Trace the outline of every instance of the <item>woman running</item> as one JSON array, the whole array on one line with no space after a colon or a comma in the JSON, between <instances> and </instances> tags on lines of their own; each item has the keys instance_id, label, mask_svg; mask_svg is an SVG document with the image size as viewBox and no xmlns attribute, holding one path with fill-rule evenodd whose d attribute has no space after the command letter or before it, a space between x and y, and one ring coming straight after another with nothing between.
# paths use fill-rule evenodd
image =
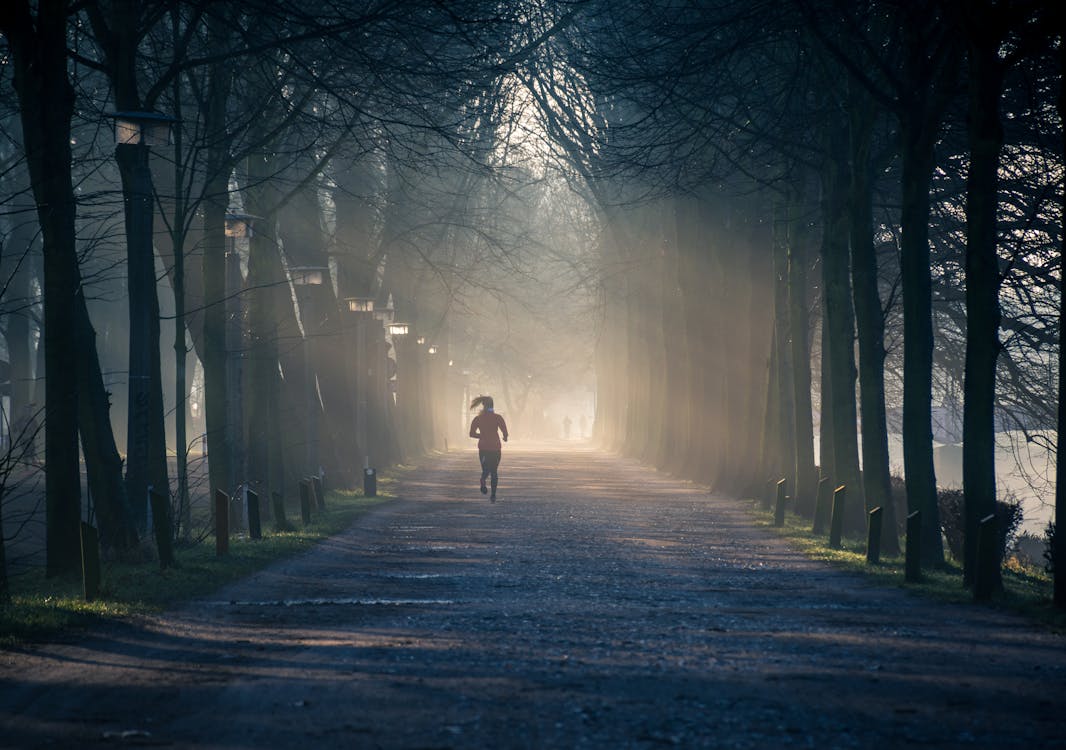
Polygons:
<instances>
[{"instance_id":1,"label":"woman running","mask_svg":"<svg viewBox=\"0 0 1066 750\"><path fill-rule=\"evenodd\" d=\"M470 408L473 409L480 405L484 408L472 421L469 433L470 437L478 439L479 457L482 469L480 481L480 490L482 494L487 494L486 478L491 476L491 501L495 502L498 483L498 468L502 454L502 447L499 434L501 431L503 443L508 441L508 430L504 418L494 412L494 403L491 396L478 396L471 403Z\"/></svg>"}]
</instances>

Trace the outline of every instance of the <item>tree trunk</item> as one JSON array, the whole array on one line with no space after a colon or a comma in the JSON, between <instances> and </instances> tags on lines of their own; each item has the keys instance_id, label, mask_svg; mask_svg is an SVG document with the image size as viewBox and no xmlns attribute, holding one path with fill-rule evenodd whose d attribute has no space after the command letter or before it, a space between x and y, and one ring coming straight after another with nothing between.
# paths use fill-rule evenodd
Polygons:
<instances>
[{"instance_id":1,"label":"tree trunk","mask_svg":"<svg viewBox=\"0 0 1066 750\"><path fill-rule=\"evenodd\" d=\"M777 388L777 434L779 461L778 478L786 477L788 492L795 496L796 479L795 472L798 463L795 426L796 408L796 384L793 379L794 367L792 356L793 325L791 319L791 306L789 302L788 218L787 205L781 201L777 201L774 207L772 245L775 345L775 377Z\"/></svg>"},{"instance_id":2,"label":"tree trunk","mask_svg":"<svg viewBox=\"0 0 1066 750\"><path fill-rule=\"evenodd\" d=\"M148 147L144 145L118 144L116 148L116 159L119 165L124 196L129 306L129 364L126 488L136 526L143 530L146 524L149 487L169 497L161 374L159 309L156 284L153 242L154 193L148 163Z\"/></svg>"},{"instance_id":3,"label":"tree trunk","mask_svg":"<svg viewBox=\"0 0 1066 750\"><path fill-rule=\"evenodd\" d=\"M134 549L139 541L135 516L131 511L122 472L122 460L115 443L110 418L110 401L104 383L96 348L96 333L91 323L82 290L80 288L76 298L75 320L78 355L78 397L79 425L89 487L97 520L101 547L112 550L121 555Z\"/></svg>"},{"instance_id":4,"label":"tree trunk","mask_svg":"<svg viewBox=\"0 0 1066 750\"><path fill-rule=\"evenodd\" d=\"M934 162L932 142L908 118L900 132L903 140L902 159L901 273L904 322L904 369L903 452L909 512L922 511L922 560L925 565L941 565L944 561L932 445L931 406L933 340L928 235L930 181Z\"/></svg>"},{"instance_id":5,"label":"tree trunk","mask_svg":"<svg viewBox=\"0 0 1066 750\"><path fill-rule=\"evenodd\" d=\"M818 477L815 462L811 391L811 360L809 340L808 283L808 235L803 196L802 180L797 180L789 197L788 213L788 297L791 339L792 379L794 386L794 413L796 454L794 496L797 511L807 516L813 516Z\"/></svg>"},{"instance_id":6,"label":"tree trunk","mask_svg":"<svg viewBox=\"0 0 1066 750\"><path fill-rule=\"evenodd\" d=\"M232 167L229 151L230 139L226 131L226 107L232 82L232 72L228 62L216 62L210 69L208 78L207 107L203 118L208 147L203 207L202 272L204 298L203 333L204 402L209 469L210 498L220 489L232 496L230 457L232 426L228 425L226 325L226 250L225 221L229 203L229 180ZM228 34L225 19L212 17L207 21L214 48L224 47Z\"/></svg>"},{"instance_id":7,"label":"tree trunk","mask_svg":"<svg viewBox=\"0 0 1066 750\"><path fill-rule=\"evenodd\" d=\"M13 0L0 5L0 29L7 39L12 65L13 85L18 96L27 161L43 237L46 401L45 412L46 496L46 573L49 577L76 571L79 564L80 485L77 422L77 349L75 339L75 301L80 281L77 266L75 217L76 203L71 178L70 126L75 96L67 71L67 3L61 0L39 0L34 18L29 2Z\"/></svg>"},{"instance_id":8,"label":"tree trunk","mask_svg":"<svg viewBox=\"0 0 1066 750\"><path fill-rule=\"evenodd\" d=\"M1001 29L976 22L970 36L968 129L970 153L966 206L967 232L966 255L966 340L963 428L964 545L964 583L973 585L977 561L977 540L980 520L994 512L996 495L994 406L995 402L996 362L1000 348L999 339L1000 308L999 303L1000 277L996 247L997 175L1003 134L998 110L1003 78L1003 66L999 57ZM997 563L992 586L997 589L1003 587Z\"/></svg>"},{"instance_id":9,"label":"tree trunk","mask_svg":"<svg viewBox=\"0 0 1066 750\"><path fill-rule=\"evenodd\" d=\"M852 85L850 96L851 194L849 203L851 240L852 290L858 334L863 483L868 511L881 506L883 515L881 549L885 554L894 555L900 553L895 509L892 501L884 383L884 319L879 291L877 259L873 240L872 195L870 152L873 120L872 102Z\"/></svg>"},{"instance_id":10,"label":"tree trunk","mask_svg":"<svg viewBox=\"0 0 1066 750\"><path fill-rule=\"evenodd\" d=\"M921 510L921 549L923 565L943 565L944 557L933 455L931 418L933 338L930 257L928 233L931 179L935 163L935 145L941 117L935 87L953 74L951 61L941 70L930 70L928 42L914 18L904 28L904 85L908 86L899 105L901 152L901 277L904 325L903 454L909 512Z\"/></svg>"},{"instance_id":11,"label":"tree trunk","mask_svg":"<svg viewBox=\"0 0 1066 750\"><path fill-rule=\"evenodd\" d=\"M1062 436L1066 435L1066 361L1062 354L1066 349L1066 185L1062 185L1059 192L1060 214L1060 296L1058 316L1058 395L1056 453L1055 528L1060 532L1066 529L1062 519L1066 519L1066 441ZM1066 533L1059 533L1055 533L1052 541L1053 577L1053 603L1059 610L1066 610ZM1066 122L1066 87L1060 87L1057 108L1060 122ZM1066 44L1059 44L1059 80L1066 80ZM1066 128L1060 131L1060 154L1062 162L1066 164ZM1066 38L1066 16L1059 14L1058 30L1061 38Z\"/></svg>"},{"instance_id":12,"label":"tree trunk","mask_svg":"<svg viewBox=\"0 0 1066 750\"><path fill-rule=\"evenodd\" d=\"M821 249L825 313L823 324L823 346L828 348L832 402L832 420L831 427L834 467L833 482L847 486L848 509L845 524L854 533L865 530L864 505L858 457L855 390L857 375L854 358L855 329L850 280L849 248L847 162L840 133L830 131L825 164L823 168L823 237Z\"/></svg>"}]
</instances>

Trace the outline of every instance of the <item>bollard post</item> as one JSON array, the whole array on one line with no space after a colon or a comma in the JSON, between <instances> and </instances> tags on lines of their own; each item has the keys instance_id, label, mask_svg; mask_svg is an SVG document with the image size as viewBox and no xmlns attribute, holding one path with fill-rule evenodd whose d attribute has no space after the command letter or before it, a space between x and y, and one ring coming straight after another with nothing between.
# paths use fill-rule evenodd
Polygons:
<instances>
[{"instance_id":1,"label":"bollard post","mask_svg":"<svg viewBox=\"0 0 1066 750\"><path fill-rule=\"evenodd\" d=\"M785 477L776 482L776 494L774 514L774 527L782 527L784 524L786 501L787 481Z\"/></svg>"},{"instance_id":2,"label":"bollard post","mask_svg":"<svg viewBox=\"0 0 1066 750\"><path fill-rule=\"evenodd\" d=\"M101 578L98 531L94 527L84 522L80 522L81 557L83 580L83 593L86 601L92 601L98 596Z\"/></svg>"},{"instance_id":3,"label":"bollard post","mask_svg":"<svg viewBox=\"0 0 1066 750\"><path fill-rule=\"evenodd\" d=\"M979 602L990 601L996 586L996 568L999 562L996 517L991 513L978 522L978 534L974 583L974 600Z\"/></svg>"},{"instance_id":4,"label":"bollard post","mask_svg":"<svg viewBox=\"0 0 1066 750\"><path fill-rule=\"evenodd\" d=\"M846 485L841 485L834 490L832 504L832 512L830 524L829 543L829 547L833 549L841 549L841 543L846 501Z\"/></svg>"},{"instance_id":5,"label":"bollard post","mask_svg":"<svg viewBox=\"0 0 1066 750\"><path fill-rule=\"evenodd\" d=\"M262 539L261 524L260 506L258 493L250 489L246 489L246 502L247 506L246 511L248 522L248 530L250 539L257 540Z\"/></svg>"},{"instance_id":6,"label":"bollard post","mask_svg":"<svg viewBox=\"0 0 1066 750\"><path fill-rule=\"evenodd\" d=\"M867 553L867 563L873 565L879 564L880 560L881 542L883 523L883 508L879 506L872 509L869 513Z\"/></svg>"},{"instance_id":7,"label":"bollard post","mask_svg":"<svg viewBox=\"0 0 1066 750\"><path fill-rule=\"evenodd\" d=\"M216 547L216 556L221 557L228 555L229 527L229 497L223 490L216 490L215 497L215 525Z\"/></svg>"},{"instance_id":8,"label":"bollard post","mask_svg":"<svg viewBox=\"0 0 1066 750\"><path fill-rule=\"evenodd\" d=\"M376 470L372 467L368 467L364 469L364 477L363 484L365 497L376 497L377 495Z\"/></svg>"},{"instance_id":9,"label":"bollard post","mask_svg":"<svg viewBox=\"0 0 1066 750\"><path fill-rule=\"evenodd\" d=\"M829 477L822 476L819 480L817 489L815 511L812 529L812 533L816 535L821 535L825 533L828 520L831 503L831 487Z\"/></svg>"},{"instance_id":10,"label":"bollard post","mask_svg":"<svg viewBox=\"0 0 1066 750\"><path fill-rule=\"evenodd\" d=\"M283 496L277 492L272 492L272 501L274 517L275 531L280 532L292 531L293 528L287 519Z\"/></svg>"},{"instance_id":11,"label":"bollard post","mask_svg":"<svg viewBox=\"0 0 1066 750\"><path fill-rule=\"evenodd\" d=\"M170 509L167 497L151 489L148 494L152 510L153 527L159 558L160 568L165 569L174 565L175 561L173 547L173 534Z\"/></svg>"},{"instance_id":12,"label":"bollard post","mask_svg":"<svg viewBox=\"0 0 1066 750\"><path fill-rule=\"evenodd\" d=\"M304 478L299 482L300 501L302 522L304 526L310 525L311 519L311 484L308 478Z\"/></svg>"},{"instance_id":13,"label":"bollard post","mask_svg":"<svg viewBox=\"0 0 1066 750\"><path fill-rule=\"evenodd\" d=\"M919 582L921 578L921 511L915 511L907 515L906 528L905 561L905 582Z\"/></svg>"},{"instance_id":14,"label":"bollard post","mask_svg":"<svg viewBox=\"0 0 1066 750\"><path fill-rule=\"evenodd\" d=\"M316 504L317 510L325 510L326 506L323 484L321 479L322 478L314 474L311 478Z\"/></svg>"}]
</instances>

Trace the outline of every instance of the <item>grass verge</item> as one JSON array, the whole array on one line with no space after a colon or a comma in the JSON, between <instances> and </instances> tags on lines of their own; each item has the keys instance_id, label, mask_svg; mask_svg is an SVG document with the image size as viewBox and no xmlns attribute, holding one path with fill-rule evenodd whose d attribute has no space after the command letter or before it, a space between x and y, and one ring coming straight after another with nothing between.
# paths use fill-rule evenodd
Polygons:
<instances>
[{"instance_id":1,"label":"grass verge","mask_svg":"<svg viewBox=\"0 0 1066 750\"><path fill-rule=\"evenodd\" d=\"M46 579L40 570L11 579L12 601L0 607L0 648L67 636L96 622L158 612L175 603L205 596L227 584L259 570L276 561L309 549L324 539L343 530L368 509L389 499L390 478L378 476L378 498L368 498L354 491L331 491L327 493L326 510L315 512L309 525L290 532L270 532L266 523L263 538L255 541L243 536L231 537L228 557L216 558L213 535L201 543L176 549L177 567L161 571L156 563L131 563L109 562L103 565L100 597L90 602L84 601L80 577Z\"/></svg>"},{"instance_id":2,"label":"grass verge","mask_svg":"<svg viewBox=\"0 0 1066 750\"><path fill-rule=\"evenodd\" d=\"M962 585L962 567L950 559L943 568L923 571L923 580L917 583L904 583L904 556L882 556L878 565L868 564L866 558L866 539L844 537L841 549L829 549L826 537L813 535L808 519L789 514L783 527L773 526L773 512L762 510L756 501L752 510L756 525L768 528L788 540L809 557L864 576L879 585L899 587L941 601L957 603L973 603L972 591ZM1052 582L1050 576L1038 567L1020 565L1013 558L1002 568L1004 590L996 595L989 606L1022 615L1057 632L1066 633L1066 613L1052 607Z\"/></svg>"}]
</instances>

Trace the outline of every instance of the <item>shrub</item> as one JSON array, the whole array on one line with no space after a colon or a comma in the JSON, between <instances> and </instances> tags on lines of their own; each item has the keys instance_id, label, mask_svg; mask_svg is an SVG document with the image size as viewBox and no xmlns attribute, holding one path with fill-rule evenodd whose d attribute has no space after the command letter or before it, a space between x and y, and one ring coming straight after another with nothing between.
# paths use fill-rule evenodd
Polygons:
<instances>
[{"instance_id":1,"label":"shrub","mask_svg":"<svg viewBox=\"0 0 1066 750\"><path fill-rule=\"evenodd\" d=\"M957 560L962 561L965 529L964 494L962 489L940 489L938 493L938 503L943 533L952 556ZM998 555L1000 560L1004 559L1006 551L1014 542L1024 517L1022 505L1012 493L1008 493L1004 499L995 501L994 510L998 534Z\"/></svg>"},{"instance_id":2,"label":"shrub","mask_svg":"<svg viewBox=\"0 0 1066 750\"><path fill-rule=\"evenodd\" d=\"M1029 532L1022 532L1016 539L1012 548L1013 554L1022 565L1033 567L1043 564L1047 554L1045 539Z\"/></svg>"}]
</instances>

